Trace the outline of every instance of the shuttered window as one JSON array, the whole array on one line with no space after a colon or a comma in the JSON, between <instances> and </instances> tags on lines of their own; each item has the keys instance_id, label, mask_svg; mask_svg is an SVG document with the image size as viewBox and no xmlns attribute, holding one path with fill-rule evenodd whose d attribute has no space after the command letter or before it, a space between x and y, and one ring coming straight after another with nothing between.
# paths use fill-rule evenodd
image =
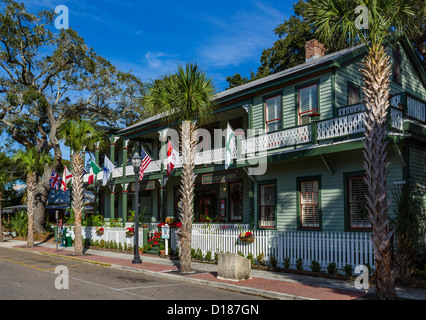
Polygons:
<instances>
[{"instance_id":1,"label":"shuttered window","mask_svg":"<svg viewBox=\"0 0 426 320\"><path fill-rule=\"evenodd\" d=\"M319 195L319 183L318 179L313 181L306 181L300 182L300 201L301 223L301 228L320 228L320 218Z\"/></svg>"},{"instance_id":2,"label":"shuttered window","mask_svg":"<svg viewBox=\"0 0 426 320\"><path fill-rule=\"evenodd\" d=\"M276 219L275 215L276 211L276 184L265 184L260 186L260 226L267 228L274 228Z\"/></svg>"},{"instance_id":3,"label":"shuttered window","mask_svg":"<svg viewBox=\"0 0 426 320\"><path fill-rule=\"evenodd\" d=\"M282 110L281 95L279 95L266 99L265 102L265 119L267 132L271 132L273 131L280 130L282 127Z\"/></svg>"},{"instance_id":4,"label":"shuttered window","mask_svg":"<svg viewBox=\"0 0 426 320\"><path fill-rule=\"evenodd\" d=\"M351 105L360 103L361 99L360 98L360 88L354 84L348 83L347 91L348 99L348 105Z\"/></svg>"},{"instance_id":5,"label":"shuttered window","mask_svg":"<svg viewBox=\"0 0 426 320\"><path fill-rule=\"evenodd\" d=\"M349 225L350 229L371 229L371 223L369 219L368 214L366 207L366 200L365 196L368 192L367 185L365 181L365 176L359 176L355 177L348 177L348 201Z\"/></svg>"},{"instance_id":6,"label":"shuttered window","mask_svg":"<svg viewBox=\"0 0 426 320\"><path fill-rule=\"evenodd\" d=\"M311 118L308 115L318 110L318 88L317 83L300 89L298 91L298 101L299 123L301 125L310 123Z\"/></svg>"}]
</instances>

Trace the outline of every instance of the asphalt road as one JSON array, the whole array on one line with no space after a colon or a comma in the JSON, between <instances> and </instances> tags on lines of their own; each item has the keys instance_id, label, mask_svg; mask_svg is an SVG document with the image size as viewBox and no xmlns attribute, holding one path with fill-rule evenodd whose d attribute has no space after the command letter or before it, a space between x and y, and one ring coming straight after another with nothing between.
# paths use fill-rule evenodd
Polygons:
<instances>
[{"instance_id":1,"label":"asphalt road","mask_svg":"<svg viewBox=\"0 0 426 320\"><path fill-rule=\"evenodd\" d=\"M264 300L264 298L207 286L167 279L153 275L112 268L75 260L5 248L0 248L0 300L146 300L188 300L220 300L224 301L245 300Z\"/></svg>"}]
</instances>

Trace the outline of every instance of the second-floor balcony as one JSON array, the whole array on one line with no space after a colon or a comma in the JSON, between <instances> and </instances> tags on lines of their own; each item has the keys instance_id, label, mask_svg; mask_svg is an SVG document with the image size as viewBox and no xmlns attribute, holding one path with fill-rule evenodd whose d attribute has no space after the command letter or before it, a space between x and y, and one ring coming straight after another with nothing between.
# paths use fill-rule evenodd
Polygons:
<instances>
[{"instance_id":1,"label":"second-floor balcony","mask_svg":"<svg viewBox=\"0 0 426 320\"><path fill-rule=\"evenodd\" d=\"M337 117L321 120L312 119L311 123L268 133L256 131L254 136L237 136L235 147L232 151L232 159L237 160L243 160L259 153L267 156L285 150L306 148L355 139L362 139L365 128L364 123L364 111L365 107L362 103L337 109ZM386 127L389 134L400 134L404 133L404 121L413 121L426 128L426 103L405 93L401 93L391 98ZM206 165L223 164L225 160L226 148L217 148L210 150L197 152L195 158L195 165ZM111 175L113 179L134 176L134 169L130 164L125 167L116 167ZM153 160L146 169L145 174L161 173L161 160ZM180 169L182 165L178 158L174 168ZM99 172L97 180L102 180L103 173ZM165 168L167 161L163 159Z\"/></svg>"}]
</instances>

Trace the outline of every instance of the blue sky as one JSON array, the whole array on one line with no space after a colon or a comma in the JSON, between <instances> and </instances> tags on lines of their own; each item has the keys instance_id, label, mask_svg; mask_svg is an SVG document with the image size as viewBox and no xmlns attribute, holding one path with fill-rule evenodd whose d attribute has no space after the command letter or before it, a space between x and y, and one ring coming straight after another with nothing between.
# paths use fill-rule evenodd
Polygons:
<instances>
[{"instance_id":1,"label":"blue sky","mask_svg":"<svg viewBox=\"0 0 426 320\"><path fill-rule=\"evenodd\" d=\"M196 62L212 77L218 91L223 91L228 85L225 78L236 73L249 77L251 70L256 71L259 65L259 60L263 49L269 48L278 39L273 31L277 26L293 14L292 5L297 0L268 0L264 1L254 0L220 0L210 1L180 0L163 0L159 1L133 0L124 1L108 0L15 0L24 3L28 11L37 12L44 9L53 10L59 5L67 5L69 12L69 27L77 31L96 52L110 61L122 71L131 71L145 81L157 78L166 73L175 71L178 65L188 62ZM63 159L69 159L69 148L63 148Z\"/></svg>"},{"instance_id":2,"label":"blue sky","mask_svg":"<svg viewBox=\"0 0 426 320\"><path fill-rule=\"evenodd\" d=\"M177 65L188 61L199 63L202 67L214 80L218 91L224 90L227 85L225 78L238 72L244 76L249 76L249 70L257 71L259 60L263 49L270 47L277 38L273 31L276 26L293 14L292 5L297 0L269 0L265 1L253 0L217 0L213 1L173 0L152 1L140 0L125 1L99 0L84 1L80 0L25 0L23 1L29 11L38 11L42 9L53 9L58 5L66 5L69 10L69 26L77 31L96 52L109 60L123 71L132 71L144 81L156 78L165 73L175 71Z\"/></svg>"}]
</instances>

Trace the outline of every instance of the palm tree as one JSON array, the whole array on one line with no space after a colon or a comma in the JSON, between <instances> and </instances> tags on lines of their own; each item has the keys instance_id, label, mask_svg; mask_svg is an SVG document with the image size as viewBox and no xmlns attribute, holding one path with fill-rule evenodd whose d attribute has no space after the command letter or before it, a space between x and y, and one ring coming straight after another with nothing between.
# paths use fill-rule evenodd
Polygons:
<instances>
[{"instance_id":1,"label":"palm tree","mask_svg":"<svg viewBox=\"0 0 426 320\"><path fill-rule=\"evenodd\" d=\"M198 139L195 133L198 124L203 123L213 113L214 105L213 98L215 93L215 89L212 80L200 69L198 65L188 63L184 66L179 66L176 74L163 76L160 80L153 81L147 85L144 97L144 105L150 114L157 114L161 113L165 115L165 120L170 123L177 121L180 124L182 153L181 159L182 165L182 180L180 189L183 205L180 214L180 218L182 226L179 232L180 240L180 272L183 274L192 272L191 261L191 239L193 212L193 206L194 186L195 176L194 172L195 164L195 148Z\"/></svg>"},{"instance_id":2,"label":"palm tree","mask_svg":"<svg viewBox=\"0 0 426 320\"><path fill-rule=\"evenodd\" d=\"M396 230L395 249L395 266L396 278L404 281L414 272L416 256L414 242L416 238L423 235L426 228L426 205L423 192L413 183L409 183L401 188L396 188L392 193L392 206L396 215L391 221L392 227Z\"/></svg>"},{"instance_id":3,"label":"palm tree","mask_svg":"<svg viewBox=\"0 0 426 320\"><path fill-rule=\"evenodd\" d=\"M37 175L41 174L44 170L46 166L52 164L53 160L51 156L47 153L43 151L39 152L33 147L31 147L25 150L18 150L13 157L13 159L17 164L18 168L22 170L26 174L27 194L27 203L28 225L28 229L27 246L29 247L34 246L34 209L35 191L37 183Z\"/></svg>"},{"instance_id":4,"label":"palm tree","mask_svg":"<svg viewBox=\"0 0 426 320\"><path fill-rule=\"evenodd\" d=\"M81 153L87 150L89 151L94 150L96 142L100 141L104 133L96 128L91 122L84 120L70 120L63 125L60 129L60 139L64 140L66 145L68 146L74 151L72 161L72 174L73 178L72 199L73 199L72 206L74 212L75 228L75 255L83 255L82 230L81 228L82 216L84 208L84 188L83 184L84 160Z\"/></svg>"},{"instance_id":5,"label":"palm tree","mask_svg":"<svg viewBox=\"0 0 426 320\"><path fill-rule=\"evenodd\" d=\"M2 216L1 212L2 208L2 202L4 199L4 189L5 185L9 183L9 175L5 172L1 171L3 172L0 172L0 242L3 242L3 238L2 221Z\"/></svg>"},{"instance_id":6,"label":"palm tree","mask_svg":"<svg viewBox=\"0 0 426 320\"><path fill-rule=\"evenodd\" d=\"M361 71L364 77L364 84L362 88L365 106L365 120L364 167L366 171L368 190L366 197L368 210L373 229L372 241L375 252L376 280L376 292L379 299L396 299L394 272L392 262L392 238L394 231L390 229L388 213L389 206L386 185L386 137L385 124L389 102L389 87L391 72L389 57L384 48L384 44L392 33L404 30L406 23L414 14L412 9L415 1L411 0L378 0L374 1L362 0L310 0L307 13L318 38L326 44L337 37L340 47L361 43L366 45L368 52L363 62L363 67ZM360 6L368 9L368 29L359 29L356 23L357 19L361 12L355 9Z\"/></svg>"}]
</instances>

